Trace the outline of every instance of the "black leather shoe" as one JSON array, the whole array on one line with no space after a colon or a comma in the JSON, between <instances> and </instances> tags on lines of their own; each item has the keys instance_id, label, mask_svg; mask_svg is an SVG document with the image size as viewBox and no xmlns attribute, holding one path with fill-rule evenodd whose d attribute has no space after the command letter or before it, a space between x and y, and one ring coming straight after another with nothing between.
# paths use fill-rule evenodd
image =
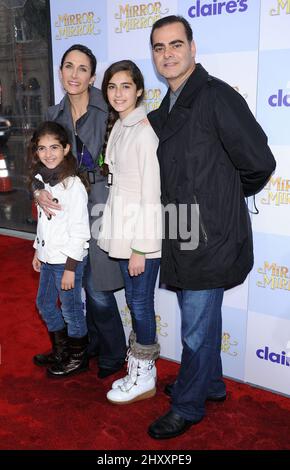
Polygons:
<instances>
[{"instance_id":1,"label":"black leather shoe","mask_svg":"<svg viewBox=\"0 0 290 470\"><path fill-rule=\"evenodd\" d=\"M102 379L114 374L118 372L122 369L124 364L117 366L113 368L104 368L100 367L97 376Z\"/></svg>"},{"instance_id":2,"label":"black leather shoe","mask_svg":"<svg viewBox=\"0 0 290 470\"><path fill-rule=\"evenodd\" d=\"M167 439L175 437L184 433L193 425L199 423L202 419L194 421L190 421L185 419L171 410L169 412L155 421L149 426L148 431L149 436L155 439Z\"/></svg>"},{"instance_id":3,"label":"black leather shoe","mask_svg":"<svg viewBox=\"0 0 290 470\"><path fill-rule=\"evenodd\" d=\"M222 402L226 400L226 395L222 395L224 396L208 396L206 399L206 401L218 402ZM172 396L173 388L175 383L169 383L171 384L167 384L164 389L165 394L169 396L170 397Z\"/></svg>"}]
</instances>

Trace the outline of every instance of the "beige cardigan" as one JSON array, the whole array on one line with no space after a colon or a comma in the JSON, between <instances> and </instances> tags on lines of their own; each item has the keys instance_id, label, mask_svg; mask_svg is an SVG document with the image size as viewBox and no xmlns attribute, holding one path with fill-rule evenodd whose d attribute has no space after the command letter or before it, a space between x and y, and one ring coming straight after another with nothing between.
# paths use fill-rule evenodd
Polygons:
<instances>
[{"instance_id":1,"label":"beige cardigan","mask_svg":"<svg viewBox=\"0 0 290 470\"><path fill-rule=\"evenodd\" d=\"M109 170L113 175L113 183L110 187L109 195L104 211L101 230L97 244L112 257L117 258L129 259L132 253L132 249L145 253L146 258L157 258L161 256L161 245L162 223L160 195L160 178L159 165L156 153L158 145L158 138L146 118L146 113L144 107L136 107L125 119L116 121L109 138L105 161L109 166Z\"/></svg>"}]
</instances>

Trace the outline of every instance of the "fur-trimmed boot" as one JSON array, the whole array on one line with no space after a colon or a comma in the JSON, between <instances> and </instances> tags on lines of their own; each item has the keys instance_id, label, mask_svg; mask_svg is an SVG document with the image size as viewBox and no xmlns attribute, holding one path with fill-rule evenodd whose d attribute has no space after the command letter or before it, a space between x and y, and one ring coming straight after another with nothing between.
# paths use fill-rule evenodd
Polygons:
<instances>
[{"instance_id":1,"label":"fur-trimmed boot","mask_svg":"<svg viewBox=\"0 0 290 470\"><path fill-rule=\"evenodd\" d=\"M127 374L126 376L116 380L112 383L111 387L112 389L116 389L125 382L127 382L130 378L129 370L130 371L134 366L135 368L135 364L133 361L132 353L132 349L136 343L136 334L132 329L129 336L129 347L127 351L126 359L125 360L127 363ZM155 379L155 382L157 382L157 370L155 364L154 364L152 368L152 373Z\"/></svg>"},{"instance_id":2,"label":"fur-trimmed boot","mask_svg":"<svg viewBox=\"0 0 290 470\"><path fill-rule=\"evenodd\" d=\"M131 359L131 350L133 346L136 342L136 334L132 329L129 336L128 345L129 345L128 348L125 360L127 363L127 371L130 369L132 360ZM111 389L117 388L129 379L129 374L125 375L127 376L121 378L114 381L111 387L113 388Z\"/></svg>"},{"instance_id":3,"label":"fur-trimmed boot","mask_svg":"<svg viewBox=\"0 0 290 470\"><path fill-rule=\"evenodd\" d=\"M89 370L89 362L87 352L88 337L86 336L80 338L70 337L68 338L69 342L69 354L67 359L61 362L56 363L46 370L49 377L59 378L63 378L83 372Z\"/></svg>"},{"instance_id":4,"label":"fur-trimmed boot","mask_svg":"<svg viewBox=\"0 0 290 470\"><path fill-rule=\"evenodd\" d=\"M117 404L126 404L152 397L156 394L156 384L155 375L153 369L155 366L155 360L159 357L160 347L158 343L151 345L142 345L135 342L131 347L128 363L128 373L126 379L124 378L122 383L116 388L112 388L107 394L107 399L111 402Z\"/></svg>"},{"instance_id":5,"label":"fur-trimmed boot","mask_svg":"<svg viewBox=\"0 0 290 470\"><path fill-rule=\"evenodd\" d=\"M52 365L56 363L56 362L60 362L67 357L68 353L68 342L67 329L66 327L61 330L53 332L49 332L50 339L52 344L52 349L49 353L36 354L33 358L34 364L41 367L45 366L47 367Z\"/></svg>"}]
</instances>

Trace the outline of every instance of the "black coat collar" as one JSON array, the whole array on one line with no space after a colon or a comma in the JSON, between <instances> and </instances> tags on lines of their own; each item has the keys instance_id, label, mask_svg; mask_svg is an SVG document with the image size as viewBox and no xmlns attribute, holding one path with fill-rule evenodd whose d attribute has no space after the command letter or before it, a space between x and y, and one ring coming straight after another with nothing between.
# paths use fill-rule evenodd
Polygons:
<instances>
[{"instance_id":1,"label":"black coat collar","mask_svg":"<svg viewBox=\"0 0 290 470\"><path fill-rule=\"evenodd\" d=\"M189 117L193 101L199 92L202 86L207 83L209 76L208 72L198 63L181 92L177 100L170 113L168 113L170 101L170 89L168 89L167 93L162 102L158 110L151 112L148 116L150 122L154 130L162 143L165 139L166 140L178 131L185 123Z\"/></svg>"}]
</instances>

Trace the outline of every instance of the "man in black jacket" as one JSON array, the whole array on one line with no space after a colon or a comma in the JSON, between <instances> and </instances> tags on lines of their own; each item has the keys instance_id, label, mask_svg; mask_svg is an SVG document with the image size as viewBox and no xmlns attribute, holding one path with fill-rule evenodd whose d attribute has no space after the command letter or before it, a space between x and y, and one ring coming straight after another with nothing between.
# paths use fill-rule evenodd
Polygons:
<instances>
[{"instance_id":1,"label":"man in black jacket","mask_svg":"<svg viewBox=\"0 0 290 470\"><path fill-rule=\"evenodd\" d=\"M151 42L156 70L168 81L169 89L159 109L149 114L149 120L159 138L158 156L160 165L162 201L165 207L176 207L179 230L174 237L172 217L166 218L165 234L162 247L161 282L176 289L181 313L183 350L180 369L176 382L168 386L166 392L171 395L172 405L169 412L155 421L149 428L150 436L157 439L175 437L201 421L205 414L205 400L223 401L226 397L226 389L222 378L221 349L221 333L222 329L221 308L224 291L241 283L245 280L253 265L252 231L245 198L261 190L275 168L275 161L267 143L267 138L242 97L229 85L209 75L201 65L195 63L195 46L190 25L182 16L167 16L154 23L151 34ZM197 218L193 214L198 214L197 226L199 231L196 243L188 238L189 228L195 226ZM187 219L186 224L180 215L186 213ZM183 235L185 225L188 233Z\"/></svg>"}]
</instances>

